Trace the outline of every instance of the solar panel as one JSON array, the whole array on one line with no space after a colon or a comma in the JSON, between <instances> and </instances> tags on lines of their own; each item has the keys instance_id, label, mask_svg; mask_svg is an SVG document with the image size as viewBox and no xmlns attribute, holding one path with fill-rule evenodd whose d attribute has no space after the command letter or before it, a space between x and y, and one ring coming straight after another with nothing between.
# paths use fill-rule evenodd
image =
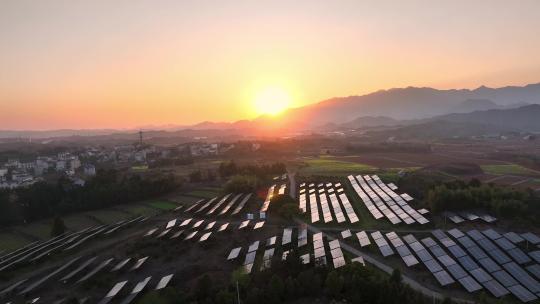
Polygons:
<instances>
[{"instance_id":1,"label":"solar panel","mask_svg":"<svg viewBox=\"0 0 540 304\"><path fill-rule=\"evenodd\" d=\"M209 223L208 223L204 230L208 230L213 228L216 223L216 221L214 221Z\"/></svg>"},{"instance_id":2,"label":"solar panel","mask_svg":"<svg viewBox=\"0 0 540 304\"><path fill-rule=\"evenodd\" d=\"M171 236L170 239L175 239L179 237L185 230L181 230L179 231L178 231Z\"/></svg>"},{"instance_id":3,"label":"solar panel","mask_svg":"<svg viewBox=\"0 0 540 304\"><path fill-rule=\"evenodd\" d=\"M479 268L479 265L471 258L467 255L468 256L465 256L458 258L458 260L463 267L467 270L470 271Z\"/></svg>"},{"instance_id":4,"label":"solar panel","mask_svg":"<svg viewBox=\"0 0 540 304\"><path fill-rule=\"evenodd\" d=\"M59 281L64 282L70 279L80 272L81 271L90 265L97 257L92 257L87 260L78 267L60 279Z\"/></svg>"},{"instance_id":5,"label":"solar panel","mask_svg":"<svg viewBox=\"0 0 540 304\"><path fill-rule=\"evenodd\" d=\"M251 220L246 220L242 222L241 221L240 227L239 225L238 229L242 229L248 226L248 225L250 221Z\"/></svg>"},{"instance_id":6,"label":"solar panel","mask_svg":"<svg viewBox=\"0 0 540 304\"><path fill-rule=\"evenodd\" d=\"M459 265L455 263L448 266L447 267L448 272L456 279L460 279L466 276L467 276L467 274L465 270Z\"/></svg>"},{"instance_id":7,"label":"solar panel","mask_svg":"<svg viewBox=\"0 0 540 304\"><path fill-rule=\"evenodd\" d=\"M517 247L513 244L513 243L509 241L505 238L500 238L496 240L495 239L495 243L506 251L512 249Z\"/></svg>"},{"instance_id":8,"label":"solar panel","mask_svg":"<svg viewBox=\"0 0 540 304\"><path fill-rule=\"evenodd\" d=\"M535 251L529 252L529 255L538 263L540 263L540 250Z\"/></svg>"},{"instance_id":9,"label":"solar panel","mask_svg":"<svg viewBox=\"0 0 540 304\"><path fill-rule=\"evenodd\" d=\"M537 296L536 296L526 289L521 285L518 285L520 284L509 287L508 286L508 290L515 296L523 302L529 302L537 299Z\"/></svg>"},{"instance_id":10,"label":"solar panel","mask_svg":"<svg viewBox=\"0 0 540 304\"><path fill-rule=\"evenodd\" d=\"M203 242L207 240L210 236L212 233L213 232L208 232L204 234L203 234L199 240L198 242Z\"/></svg>"},{"instance_id":11,"label":"solar panel","mask_svg":"<svg viewBox=\"0 0 540 304\"><path fill-rule=\"evenodd\" d=\"M124 281L116 283L106 295L105 298L112 298L118 294L123 288L127 283L129 281L126 281L128 280Z\"/></svg>"},{"instance_id":12,"label":"solar panel","mask_svg":"<svg viewBox=\"0 0 540 304\"><path fill-rule=\"evenodd\" d=\"M193 238L198 232L199 231L196 231L192 232L185 237L184 240L189 240Z\"/></svg>"},{"instance_id":13,"label":"solar panel","mask_svg":"<svg viewBox=\"0 0 540 304\"><path fill-rule=\"evenodd\" d=\"M510 232L503 234L504 237L513 243L516 244L524 241L525 239L521 237L521 236L514 232Z\"/></svg>"},{"instance_id":14,"label":"solar panel","mask_svg":"<svg viewBox=\"0 0 540 304\"><path fill-rule=\"evenodd\" d=\"M521 237L525 239L528 242L532 244L536 245L540 243L540 238L534 234L530 232L525 233L521 234Z\"/></svg>"},{"instance_id":15,"label":"solar panel","mask_svg":"<svg viewBox=\"0 0 540 304\"><path fill-rule=\"evenodd\" d=\"M252 252L257 250L259 246L259 241L256 241L251 244L250 245L248 249L248 252Z\"/></svg>"},{"instance_id":16,"label":"solar panel","mask_svg":"<svg viewBox=\"0 0 540 304\"><path fill-rule=\"evenodd\" d=\"M530 262L531 262L531 260L521 249L517 248L513 248L513 249L507 251L508 255L509 255L519 264L526 264Z\"/></svg>"},{"instance_id":17,"label":"solar panel","mask_svg":"<svg viewBox=\"0 0 540 304\"><path fill-rule=\"evenodd\" d=\"M494 280L490 280L490 281L482 283L483 286L492 293L492 295L498 298L499 298L508 294L509 294L509 291L496 281Z\"/></svg>"},{"instance_id":18,"label":"solar panel","mask_svg":"<svg viewBox=\"0 0 540 304\"><path fill-rule=\"evenodd\" d=\"M467 249L467 250L470 254L473 257L477 260L487 257L487 256L483 250L480 247L476 246L472 246L468 248Z\"/></svg>"},{"instance_id":19,"label":"solar panel","mask_svg":"<svg viewBox=\"0 0 540 304\"><path fill-rule=\"evenodd\" d=\"M148 258L148 256L138 259L136 263L132 267L129 271L133 271L138 269L145 263Z\"/></svg>"},{"instance_id":20,"label":"solar panel","mask_svg":"<svg viewBox=\"0 0 540 304\"><path fill-rule=\"evenodd\" d=\"M165 229L169 229L175 226L177 221L178 220L174 219L170 221L167 224Z\"/></svg>"},{"instance_id":21,"label":"solar panel","mask_svg":"<svg viewBox=\"0 0 540 304\"><path fill-rule=\"evenodd\" d=\"M356 235L359 241L361 247L364 247L370 245L371 243L367 234L363 231L359 232Z\"/></svg>"},{"instance_id":22,"label":"solar panel","mask_svg":"<svg viewBox=\"0 0 540 304\"><path fill-rule=\"evenodd\" d=\"M113 258L110 258L110 259L103 261L99 265L89 272L84 276L77 281L77 283L79 283L87 280L93 276L102 269L104 268L113 261Z\"/></svg>"},{"instance_id":23,"label":"solar panel","mask_svg":"<svg viewBox=\"0 0 540 304\"><path fill-rule=\"evenodd\" d=\"M255 230L260 228L263 227L263 226L265 222L266 221L260 221L255 224L253 229Z\"/></svg>"},{"instance_id":24,"label":"solar panel","mask_svg":"<svg viewBox=\"0 0 540 304\"><path fill-rule=\"evenodd\" d=\"M489 252L489 253L492 258L498 263L502 265L503 264L511 261L511 259L504 253L500 250L499 249L495 249Z\"/></svg>"},{"instance_id":25,"label":"solar panel","mask_svg":"<svg viewBox=\"0 0 540 304\"><path fill-rule=\"evenodd\" d=\"M227 229L229 225L229 223L225 223L223 224L222 224L218 230L218 232L219 232L223 231Z\"/></svg>"},{"instance_id":26,"label":"solar panel","mask_svg":"<svg viewBox=\"0 0 540 304\"><path fill-rule=\"evenodd\" d=\"M245 257L244 263L243 265L253 264L255 260L256 255L256 251L250 251L252 252L248 252Z\"/></svg>"},{"instance_id":27,"label":"solar panel","mask_svg":"<svg viewBox=\"0 0 540 304\"><path fill-rule=\"evenodd\" d=\"M464 236L457 239L457 240L463 247L468 248L476 245L468 236Z\"/></svg>"},{"instance_id":28,"label":"solar panel","mask_svg":"<svg viewBox=\"0 0 540 304\"><path fill-rule=\"evenodd\" d=\"M237 207L236 207L232 213L232 215L238 214L243 208L249 199L251 198L252 194L253 193L250 193L244 197Z\"/></svg>"},{"instance_id":29,"label":"solar panel","mask_svg":"<svg viewBox=\"0 0 540 304\"><path fill-rule=\"evenodd\" d=\"M456 261L449 256L445 254L446 255L438 256L437 258L441 263L442 264L447 267L451 265L456 264Z\"/></svg>"},{"instance_id":30,"label":"solar panel","mask_svg":"<svg viewBox=\"0 0 540 304\"><path fill-rule=\"evenodd\" d=\"M478 260L478 261L485 269L491 273L501 270L501 267L490 258L488 257L486 257L486 258Z\"/></svg>"},{"instance_id":31,"label":"solar panel","mask_svg":"<svg viewBox=\"0 0 540 304\"><path fill-rule=\"evenodd\" d=\"M277 238L278 237L274 236L269 238L268 237L266 244L267 247L275 245Z\"/></svg>"},{"instance_id":32,"label":"solar panel","mask_svg":"<svg viewBox=\"0 0 540 304\"><path fill-rule=\"evenodd\" d=\"M291 243L292 235L292 229L290 228L285 228L283 231L282 241L282 245L286 245L290 243ZM322 234L320 234L320 235L322 239ZM315 236L314 237L315 239Z\"/></svg>"},{"instance_id":33,"label":"solar panel","mask_svg":"<svg viewBox=\"0 0 540 304\"><path fill-rule=\"evenodd\" d=\"M445 286L451 284L455 282L446 271L442 270L434 273L433 274L441 286Z\"/></svg>"},{"instance_id":34,"label":"solar panel","mask_svg":"<svg viewBox=\"0 0 540 304\"><path fill-rule=\"evenodd\" d=\"M540 279L540 265L538 264L532 264L534 265L527 266L526 269L531 273L538 279Z\"/></svg>"},{"instance_id":35,"label":"solar panel","mask_svg":"<svg viewBox=\"0 0 540 304\"><path fill-rule=\"evenodd\" d=\"M186 219L178 226L181 227L188 225L192 220L192 218L188 218L190 219Z\"/></svg>"},{"instance_id":36,"label":"solar panel","mask_svg":"<svg viewBox=\"0 0 540 304\"><path fill-rule=\"evenodd\" d=\"M493 273L491 274L502 284L507 288L511 286L517 285L518 283L509 273L504 270L500 270Z\"/></svg>"},{"instance_id":37,"label":"solar panel","mask_svg":"<svg viewBox=\"0 0 540 304\"><path fill-rule=\"evenodd\" d=\"M348 229L341 232L341 234L342 238L345 239L351 236L352 234L350 230Z\"/></svg>"},{"instance_id":38,"label":"solar panel","mask_svg":"<svg viewBox=\"0 0 540 304\"><path fill-rule=\"evenodd\" d=\"M305 254L301 256L300 257L300 258L303 264L308 264L310 261L310 256L309 254Z\"/></svg>"},{"instance_id":39,"label":"solar panel","mask_svg":"<svg viewBox=\"0 0 540 304\"><path fill-rule=\"evenodd\" d=\"M499 233L492 229L487 229L482 231L483 234L492 240L494 240L498 239L502 237Z\"/></svg>"},{"instance_id":40,"label":"solar panel","mask_svg":"<svg viewBox=\"0 0 540 304\"><path fill-rule=\"evenodd\" d=\"M517 264L514 262L510 262L503 265L502 266L517 280L533 293L539 293L540 291L540 284L536 280L526 273L527 272Z\"/></svg>"},{"instance_id":41,"label":"solar panel","mask_svg":"<svg viewBox=\"0 0 540 304\"><path fill-rule=\"evenodd\" d=\"M454 245L456 246L451 246L447 247L448 251L450 251L453 255L453 256L457 258L467 255L458 245Z\"/></svg>"},{"instance_id":42,"label":"solar panel","mask_svg":"<svg viewBox=\"0 0 540 304\"><path fill-rule=\"evenodd\" d=\"M232 249L227 258L227 260L232 260L237 258L241 250L241 247L236 248Z\"/></svg>"},{"instance_id":43,"label":"solar panel","mask_svg":"<svg viewBox=\"0 0 540 304\"><path fill-rule=\"evenodd\" d=\"M426 266L431 273L435 273L440 271L443 270L442 268L438 262L432 259L430 260L424 261L425 266Z\"/></svg>"},{"instance_id":44,"label":"solar panel","mask_svg":"<svg viewBox=\"0 0 540 304\"><path fill-rule=\"evenodd\" d=\"M25 295L34 290L35 290L44 283L61 272L69 267L80 259L80 257L76 257L55 270L49 273L45 276L39 280L26 287L24 290L19 293L19 295Z\"/></svg>"},{"instance_id":45,"label":"solar panel","mask_svg":"<svg viewBox=\"0 0 540 304\"><path fill-rule=\"evenodd\" d=\"M492 277L486 272L481 268L476 268L478 269L471 270L470 272L473 277L479 282L482 283L492 280Z\"/></svg>"},{"instance_id":46,"label":"solar panel","mask_svg":"<svg viewBox=\"0 0 540 304\"><path fill-rule=\"evenodd\" d=\"M173 274L168 274L170 275L163 276L158 283L155 288L155 290L159 290L165 288L172 279L173 278Z\"/></svg>"},{"instance_id":47,"label":"solar panel","mask_svg":"<svg viewBox=\"0 0 540 304\"><path fill-rule=\"evenodd\" d=\"M459 279L458 281L467 291L471 293L482 289L482 286L475 280L470 276L466 276L466 277Z\"/></svg>"},{"instance_id":48,"label":"solar panel","mask_svg":"<svg viewBox=\"0 0 540 304\"><path fill-rule=\"evenodd\" d=\"M162 231L158 236L157 234L156 238L161 238L167 234L172 230L170 229L169 229Z\"/></svg>"},{"instance_id":49,"label":"solar panel","mask_svg":"<svg viewBox=\"0 0 540 304\"><path fill-rule=\"evenodd\" d=\"M202 224L204 221L205 220L200 220L196 222L192 227L193 228L197 228L202 225Z\"/></svg>"}]
</instances>

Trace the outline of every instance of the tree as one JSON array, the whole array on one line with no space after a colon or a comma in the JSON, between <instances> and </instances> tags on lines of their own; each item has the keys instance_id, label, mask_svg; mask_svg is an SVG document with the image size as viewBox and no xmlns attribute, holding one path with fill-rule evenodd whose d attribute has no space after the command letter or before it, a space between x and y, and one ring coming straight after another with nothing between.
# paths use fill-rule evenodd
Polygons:
<instances>
[{"instance_id":1,"label":"tree","mask_svg":"<svg viewBox=\"0 0 540 304\"><path fill-rule=\"evenodd\" d=\"M65 233L67 229L65 225L63 220L60 217L56 217L53 221L51 231L51 237L55 237L61 235Z\"/></svg>"},{"instance_id":2,"label":"tree","mask_svg":"<svg viewBox=\"0 0 540 304\"><path fill-rule=\"evenodd\" d=\"M398 285L401 283L402 279L400 270L396 268L396 269L393 270L389 280L390 280L391 283Z\"/></svg>"},{"instance_id":3,"label":"tree","mask_svg":"<svg viewBox=\"0 0 540 304\"><path fill-rule=\"evenodd\" d=\"M258 188L259 188L261 184L261 180L257 177L253 175L233 175L230 179L224 186L225 192L230 193L247 193L254 192Z\"/></svg>"},{"instance_id":4,"label":"tree","mask_svg":"<svg viewBox=\"0 0 540 304\"><path fill-rule=\"evenodd\" d=\"M207 298L211 297L213 288L213 283L211 279L208 275L205 274L205 275L198 280L195 289L195 296L199 302L204 302Z\"/></svg>"},{"instance_id":5,"label":"tree","mask_svg":"<svg viewBox=\"0 0 540 304\"><path fill-rule=\"evenodd\" d=\"M267 290L268 292L269 303L281 303L281 300L283 297L285 289L285 286L282 279L278 276L274 274L270 280Z\"/></svg>"},{"instance_id":6,"label":"tree","mask_svg":"<svg viewBox=\"0 0 540 304\"><path fill-rule=\"evenodd\" d=\"M335 298L340 297L344 286L344 279L339 275L337 271L333 270L327 276L325 283L325 289L327 293L331 296Z\"/></svg>"}]
</instances>

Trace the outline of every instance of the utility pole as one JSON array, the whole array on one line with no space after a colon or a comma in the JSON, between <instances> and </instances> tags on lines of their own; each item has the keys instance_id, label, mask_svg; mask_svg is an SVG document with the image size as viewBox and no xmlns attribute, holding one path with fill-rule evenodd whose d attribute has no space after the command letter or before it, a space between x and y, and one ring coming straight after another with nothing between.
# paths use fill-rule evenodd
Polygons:
<instances>
[{"instance_id":1,"label":"utility pole","mask_svg":"<svg viewBox=\"0 0 540 304\"><path fill-rule=\"evenodd\" d=\"M238 281L236 281L237 296L237 300L238 304L240 304L240 299L239 290Z\"/></svg>"},{"instance_id":2,"label":"utility pole","mask_svg":"<svg viewBox=\"0 0 540 304\"><path fill-rule=\"evenodd\" d=\"M140 146L142 146L143 140L143 133L141 129L139 132L139 142Z\"/></svg>"}]
</instances>

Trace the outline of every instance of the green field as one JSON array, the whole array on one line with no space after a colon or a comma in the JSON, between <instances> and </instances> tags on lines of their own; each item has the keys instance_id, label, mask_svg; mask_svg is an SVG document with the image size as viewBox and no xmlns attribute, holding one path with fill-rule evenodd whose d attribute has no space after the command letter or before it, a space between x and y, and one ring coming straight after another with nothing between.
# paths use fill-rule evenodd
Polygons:
<instances>
[{"instance_id":1,"label":"green field","mask_svg":"<svg viewBox=\"0 0 540 304\"><path fill-rule=\"evenodd\" d=\"M44 221L41 221L18 227L15 229L24 233L40 239L46 239L50 238L51 227L50 223Z\"/></svg>"},{"instance_id":2,"label":"green field","mask_svg":"<svg viewBox=\"0 0 540 304\"><path fill-rule=\"evenodd\" d=\"M342 175L357 173L371 173L377 170L376 168L368 165L352 162L340 161L328 158L318 158L314 159L308 159L303 161L307 166L300 169L300 173L308 175L327 175L331 176Z\"/></svg>"},{"instance_id":3,"label":"green field","mask_svg":"<svg viewBox=\"0 0 540 304\"><path fill-rule=\"evenodd\" d=\"M508 164L506 165L485 165L481 166L482 170L487 174L502 175L513 175L538 176L540 173L536 171L529 169L519 165L513 164Z\"/></svg>"},{"instance_id":4,"label":"green field","mask_svg":"<svg viewBox=\"0 0 540 304\"><path fill-rule=\"evenodd\" d=\"M92 216L96 218L102 222L106 224L116 223L117 222L130 218L130 216L123 213L119 211L111 210L99 210L95 211L89 212L87 214Z\"/></svg>"},{"instance_id":5,"label":"green field","mask_svg":"<svg viewBox=\"0 0 540 304\"><path fill-rule=\"evenodd\" d=\"M31 241L24 238L13 233L0 233L0 250L2 250L11 251L19 248L31 243Z\"/></svg>"},{"instance_id":6,"label":"green field","mask_svg":"<svg viewBox=\"0 0 540 304\"><path fill-rule=\"evenodd\" d=\"M157 211L153 208L146 206L142 204L137 203L135 204L130 204L117 206L117 208L133 214L134 218L136 216L149 216L154 215L159 211Z\"/></svg>"},{"instance_id":7,"label":"green field","mask_svg":"<svg viewBox=\"0 0 540 304\"><path fill-rule=\"evenodd\" d=\"M154 208L162 210L171 210L179 206L174 203L167 201L149 201L151 202L147 202L146 204Z\"/></svg>"},{"instance_id":8,"label":"green field","mask_svg":"<svg viewBox=\"0 0 540 304\"><path fill-rule=\"evenodd\" d=\"M212 198L218 196L219 194L218 192L207 190L196 190L188 193L187 194L198 197L205 198Z\"/></svg>"}]
</instances>

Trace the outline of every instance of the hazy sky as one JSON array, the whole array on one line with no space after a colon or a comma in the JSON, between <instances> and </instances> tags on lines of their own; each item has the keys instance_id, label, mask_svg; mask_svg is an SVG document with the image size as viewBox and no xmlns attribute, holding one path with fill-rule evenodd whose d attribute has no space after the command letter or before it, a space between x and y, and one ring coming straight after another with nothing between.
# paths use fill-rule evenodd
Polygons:
<instances>
[{"instance_id":1,"label":"hazy sky","mask_svg":"<svg viewBox=\"0 0 540 304\"><path fill-rule=\"evenodd\" d=\"M253 106L254 95L268 87L278 87L292 95L293 105L297 106L333 97L368 93L375 90L408 86L432 86L438 88L473 88L484 84L490 86L518 85L540 82L540 1L455 1L359 1L298 1L227 1L157 1L116 0L98 1L0 0L0 129L123 128L154 124L187 124L205 120L224 121L255 117L257 113Z\"/></svg>"}]
</instances>

